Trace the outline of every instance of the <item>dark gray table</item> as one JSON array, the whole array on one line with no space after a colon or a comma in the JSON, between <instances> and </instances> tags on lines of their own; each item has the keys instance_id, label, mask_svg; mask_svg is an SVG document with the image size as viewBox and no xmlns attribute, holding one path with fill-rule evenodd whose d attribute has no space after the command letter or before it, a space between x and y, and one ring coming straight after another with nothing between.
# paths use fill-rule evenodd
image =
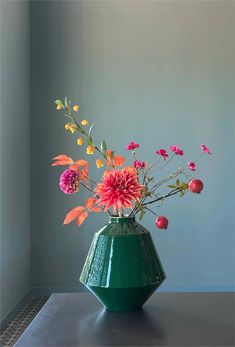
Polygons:
<instances>
[{"instance_id":1,"label":"dark gray table","mask_svg":"<svg viewBox=\"0 0 235 347\"><path fill-rule=\"evenodd\" d=\"M97 300L90 293L75 293L71 294L53 294L14 347L45 347L54 346L58 347L95 346L235 346L234 331L234 294L230 293L157 293L152 296L141 311L129 313L114 313L105 311Z\"/></svg>"}]
</instances>

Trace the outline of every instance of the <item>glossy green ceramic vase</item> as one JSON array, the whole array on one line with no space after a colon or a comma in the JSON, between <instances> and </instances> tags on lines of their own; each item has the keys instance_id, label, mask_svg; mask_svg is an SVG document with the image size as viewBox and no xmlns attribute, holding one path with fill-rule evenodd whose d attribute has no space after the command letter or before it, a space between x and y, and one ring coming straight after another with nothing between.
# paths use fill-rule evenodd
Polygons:
<instances>
[{"instance_id":1,"label":"glossy green ceramic vase","mask_svg":"<svg viewBox=\"0 0 235 347\"><path fill-rule=\"evenodd\" d=\"M142 226L136 222L134 217L111 217L109 221L99 232L95 233L90 249L81 274L80 280L99 300L107 310L114 311L130 311L139 309L164 280L165 276L161 263L149 232Z\"/></svg>"}]
</instances>

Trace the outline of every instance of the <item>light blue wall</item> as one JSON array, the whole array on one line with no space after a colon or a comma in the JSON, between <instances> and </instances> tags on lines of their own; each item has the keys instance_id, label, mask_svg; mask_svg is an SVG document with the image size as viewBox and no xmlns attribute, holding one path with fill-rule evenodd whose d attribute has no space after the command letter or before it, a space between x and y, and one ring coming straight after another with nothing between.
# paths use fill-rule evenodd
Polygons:
<instances>
[{"instance_id":1,"label":"light blue wall","mask_svg":"<svg viewBox=\"0 0 235 347\"><path fill-rule=\"evenodd\" d=\"M0 104L1 130L1 144L0 149L1 155L0 164L1 192L0 209L1 213L0 226L0 322L4 319L30 288L30 146L29 81L29 3L25 1L1 1L0 17L1 27L0 37L1 35L0 62L1 67L0 78L1 100Z\"/></svg>"},{"instance_id":2,"label":"light blue wall","mask_svg":"<svg viewBox=\"0 0 235 347\"><path fill-rule=\"evenodd\" d=\"M31 6L31 60L32 66L31 83L32 127L31 132L32 216L32 286L37 287L79 287L78 278L93 235L106 221L105 216L97 215L90 218L79 230L72 224L63 228L62 223L65 213L83 201L85 194L81 192L75 197L69 197L62 194L58 188L59 169L50 168L50 158L59 153L66 153L78 159L84 155L82 149L76 147L76 137L64 132L64 119L52 103L55 98L68 95L79 103L83 115L96 122L96 138L100 140L105 136L110 146L123 153L126 144L132 139L141 144L141 159L154 160L154 149L178 143L185 151L185 160L191 159L198 154L200 143L206 143L212 148L213 156L203 159L196 175L205 182L205 188L201 196L189 195L182 199L173 199L167 202L161 212L170 218L170 228L164 233L155 230L153 216L145 217L144 225L150 229L168 277L164 289L202 290L208 288L215 290L230 288L234 285L234 183L234 70L234 2L230 1L84 1L32 1Z\"/></svg>"}]
</instances>

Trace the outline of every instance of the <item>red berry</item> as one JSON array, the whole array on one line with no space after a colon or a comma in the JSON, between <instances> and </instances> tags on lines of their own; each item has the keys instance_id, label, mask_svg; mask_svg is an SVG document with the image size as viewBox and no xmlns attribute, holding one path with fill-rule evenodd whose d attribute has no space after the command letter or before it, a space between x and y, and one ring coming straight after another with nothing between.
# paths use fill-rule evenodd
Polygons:
<instances>
[{"instance_id":1,"label":"red berry","mask_svg":"<svg viewBox=\"0 0 235 347\"><path fill-rule=\"evenodd\" d=\"M197 193L198 194L202 191L203 187L203 182L201 180L197 179L192 179L189 184L188 186L190 191L193 193Z\"/></svg>"},{"instance_id":2,"label":"red berry","mask_svg":"<svg viewBox=\"0 0 235 347\"><path fill-rule=\"evenodd\" d=\"M167 229L168 223L168 219L164 216L158 216L155 222L157 228L162 229Z\"/></svg>"}]
</instances>

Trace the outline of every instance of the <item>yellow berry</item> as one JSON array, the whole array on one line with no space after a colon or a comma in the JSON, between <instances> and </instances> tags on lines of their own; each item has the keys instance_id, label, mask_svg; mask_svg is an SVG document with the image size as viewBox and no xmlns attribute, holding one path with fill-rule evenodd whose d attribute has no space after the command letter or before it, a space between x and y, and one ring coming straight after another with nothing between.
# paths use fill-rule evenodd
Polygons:
<instances>
[{"instance_id":1,"label":"yellow berry","mask_svg":"<svg viewBox=\"0 0 235 347\"><path fill-rule=\"evenodd\" d=\"M78 138L77 141L77 143L79 146L83 145L83 138Z\"/></svg>"},{"instance_id":2,"label":"yellow berry","mask_svg":"<svg viewBox=\"0 0 235 347\"><path fill-rule=\"evenodd\" d=\"M73 107L73 111L76 112L78 112L79 108L79 106L78 105L74 105Z\"/></svg>"},{"instance_id":3,"label":"yellow berry","mask_svg":"<svg viewBox=\"0 0 235 347\"><path fill-rule=\"evenodd\" d=\"M104 166L104 162L100 159L98 159L97 158L96 163L97 168L100 168Z\"/></svg>"},{"instance_id":4,"label":"yellow berry","mask_svg":"<svg viewBox=\"0 0 235 347\"><path fill-rule=\"evenodd\" d=\"M86 152L88 155L92 155L94 152L94 147L92 146L88 146Z\"/></svg>"},{"instance_id":5,"label":"yellow berry","mask_svg":"<svg viewBox=\"0 0 235 347\"><path fill-rule=\"evenodd\" d=\"M88 121L87 120L83 120L82 119L81 124L84 126L88 125Z\"/></svg>"},{"instance_id":6,"label":"yellow berry","mask_svg":"<svg viewBox=\"0 0 235 347\"><path fill-rule=\"evenodd\" d=\"M65 125L65 129L68 130L70 129L70 124L68 123L66 124Z\"/></svg>"},{"instance_id":7,"label":"yellow berry","mask_svg":"<svg viewBox=\"0 0 235 347\"><path fill-rule=\"evenodd\" d=\"M59 110L63 108L63 105L62 104L58 104L56 108L58 109L56 110Z\"/></svg>"},{"instance_id":8,"label":"yellow berry","mask_svg":"<svg viewBox=\"0 0 235 347\"><path fill-rule=\"evenodd\" d=\"M75 133L76 129L77 131L77 126L76 125L72 123L73 124L69 123L69 128L68 128L72 134Z\"/></svg>"}]
</instances>

